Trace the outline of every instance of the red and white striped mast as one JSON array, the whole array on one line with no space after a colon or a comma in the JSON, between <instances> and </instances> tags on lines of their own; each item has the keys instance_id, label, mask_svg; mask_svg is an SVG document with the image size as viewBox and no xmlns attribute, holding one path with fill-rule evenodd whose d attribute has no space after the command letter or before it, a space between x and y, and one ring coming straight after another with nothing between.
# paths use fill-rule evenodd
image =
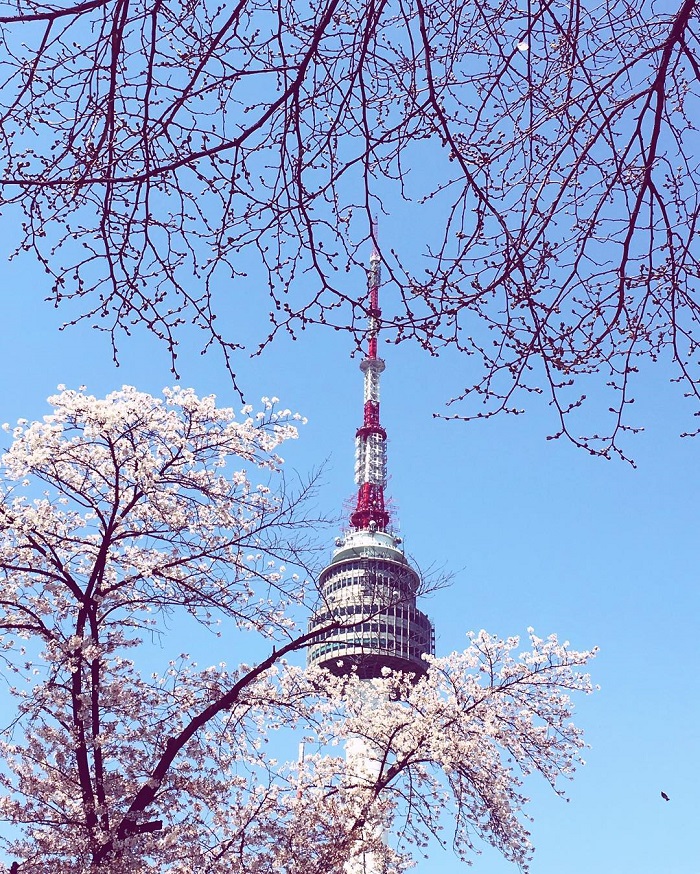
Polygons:
<instances>
[{"instance_id":1,"label":"red and white striped mast","mask_svg":"<svg viewBox=\"0 0 700 874\"><path fill-rule=\"evenodd\" d=\"M351 525L356 529L366 529L387 530L389 523L389 515L385 505L386 469L386 432L380 423L380 376L385 368L385 362L376 354L381 313L379 306L379 288L381 279L380 256L375 246L371 255L368 273L368 343L367 356L361 363L360 367L364 374L364 408L363 423L356 433L356 453L355 480L358 487L357 504L350 517Z\"/></svg>"}]
</instances>

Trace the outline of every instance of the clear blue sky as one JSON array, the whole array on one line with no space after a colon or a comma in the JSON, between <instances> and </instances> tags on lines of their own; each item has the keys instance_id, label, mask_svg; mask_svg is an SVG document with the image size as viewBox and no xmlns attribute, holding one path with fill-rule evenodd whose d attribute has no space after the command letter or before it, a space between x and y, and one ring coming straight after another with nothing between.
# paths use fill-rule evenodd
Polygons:
<instances>
[{"instance_id":1,"label":"clear blue sky","mask_svg":"<svg viewBox=\"0 0 700 874\"><path fill-rule=\"evenodd\" d=\"M590 874L700 874L697 844L700 719L697 627L700 615L697 548L700 441L677 438L689 425L679 389L669 385L663 367L643 373L634 414L648 429L627 444L639 467L591 458L568 444L544 440L555 425L545 404L536 402L526 415L464 425L432 419L451 389L473 380L468 360L423 357L416 349L390 346L383 351L388 364L383 380L382 417L389 434L390 485L407 549L424 568L434 563L456 573L453 588L435 594L422 605L435 621L438 654L464 647L467 630L484 628L503 635L522 633L532 624L540 635L555 631L578 647L601 646L592 674L602 691L578 704L578 718L589 740L588 764L566 788L572 801L563 803L539 780L528 782L536 852L532 874ZM126 382L155 393L172 382L164 352L141 336L123 344L121 368L113 367L106 339L87 327L58 334L59 315L42 302L44 275L27 259L2 267L3 302L0 323L0 369L3 379L0 421L39 417L47 411L45 399L60 382L102 394ZM349 339L330 331L308 330L297 343L281 342L260 359L240 359L242 381L252 399L271 393L310 419L299 440L285 452L290 466L303 472L329 459L320 505L333 514L353 492L353 435L361 420L362 382ZM200 358L195 335L190 349L181 349L182 382L202 393L215 392L224 403L236 403L217 357ZM430 861L418 864L417 873L465 871L450 854L435 850ZM487 849L472 870L484 874L516 870ZM347 277L348 288L363 294L365 278L359 273ZM239 295L232 294L231 318L246 319ZM401 229L387 223L381 233L399 239ZM662 788L672 798L668 804L659 797Z\"/></svg>"}]
</instances>

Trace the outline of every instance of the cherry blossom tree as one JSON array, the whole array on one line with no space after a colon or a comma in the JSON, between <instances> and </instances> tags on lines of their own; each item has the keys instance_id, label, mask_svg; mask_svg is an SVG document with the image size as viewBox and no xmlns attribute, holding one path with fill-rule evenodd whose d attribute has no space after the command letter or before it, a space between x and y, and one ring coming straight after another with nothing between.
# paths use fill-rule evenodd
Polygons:
<instances>
[{"instance_id":1,"label":"cherry blossom tree","mask_svg":"<svg viewBox=\"0 0 700 874\"><path fill-rule=\"evenodd\" d=\"M0 511L0 644L13 710L3 727L0 814L12 830L2 832L6 854L18 874L144 874L150 872L221 874L342 874L354 857L373 852L389 874L405 871L431 835L442 835L444 809L452 815L455 851L467 861L485 840L525 868L532 851L523 819L522 776L537 771L552 784L573 772L584 743L571 719L570 693L591 691L585 665L592 654L530 633L529 648L520 654L518 638L500 640L483 632L472 636L465 652L428 660L424 678L390 674L371 682L300 667L287 660L319 633L306 631L309 608L317 595L303 573L318 520L305 509L309 486L294 493L282 485L278 446L296 435L294 417L269 400L255 417L246 407L241 418L186 389L166 390L161 400L126 386L103 399L67 389L50 399L54 411L40 422L19 421L6 454ZM233 669L220 662L201 667L185 654L173 626L188 622L223 636L228 648L261 655ZM304 737L307 752L301 761L278 761L271 751L284 748ZM363 744L372 766L363 768L341 754L346 743ZM320 631L338 628L351 620L337 618Z\"/></svg>"},{"instance_id":2,"label":"cherry blossom tree","mask_svg":"<svg viewBox=\"0 0 700 874\"><path fill-rule=\"evenodd\" d=\"M383 0L246 0L224 5L205 0L85 0L56 4L33 0L1 0L0 5L0 173L4 202L24 211L22 248L34 253L50 276L48 296L74 321L86 320L109 332L115 344L138 324L160 337L174 360L181 327L192 321L204 330L204 345L220 348L232 373L244 333L215 319L234 295L258 296L257 312L271 321L259 342L318 323L354 330L357 305L341 276L365 252L372 217L391 211L390 223L420 224L424 257L415 256L416 241L383 254L394 295L385 317L398 340L413 339L433 354L448 345L468 356L473 378L448 412L458 418L519 411L528 392L545 393L555 413L554 437L565 435L594 453L613 454L630 422L631 384L640 360L671 360L697 408L698 158L695 124L699 93L698 8L695 0L605 0L597 4ZM603 406L590 409L589 384Z\"/></svg>"}]
</instances>

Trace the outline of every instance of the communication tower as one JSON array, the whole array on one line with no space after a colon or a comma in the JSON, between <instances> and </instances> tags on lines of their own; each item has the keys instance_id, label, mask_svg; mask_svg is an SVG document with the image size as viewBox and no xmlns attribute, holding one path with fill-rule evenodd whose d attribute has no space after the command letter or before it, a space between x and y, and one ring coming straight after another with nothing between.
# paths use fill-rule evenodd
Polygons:
<instances>
[{"instance_id":1,"label":"communication tower","mask_svg":"<svg viewBox=\"0 0 700 874\"><path fill-rule=\"evenodd\" d=\"M376 352L381 313L379 307L380 257L375 249L371 255L368 273L368 305L367 356L360 364L364 377L364 410L362 426L356 431L356 454L355 477L358 488L355 510L350 514L350 529L336 540L330 563L321 573L318 581L320 602L310 621L310 630L341 622L340 628L319 632L308 652L308 664L323 666L338 675L356 671L361 679L380 677L384 668L420 675L427 669L422 655L434 653L434 629L429 619L415 604L421 578L404 555L401 538L392 529L385 501L386 475L386 432L380 422L380 376L386 365Z\"/></svg>"}]
</instances>

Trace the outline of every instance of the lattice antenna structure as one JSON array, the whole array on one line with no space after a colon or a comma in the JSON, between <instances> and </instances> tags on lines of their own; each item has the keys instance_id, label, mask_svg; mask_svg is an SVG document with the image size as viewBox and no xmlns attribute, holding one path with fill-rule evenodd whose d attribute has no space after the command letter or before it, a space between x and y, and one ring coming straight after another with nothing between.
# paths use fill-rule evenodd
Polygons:
<instances>
[{"instance_id":1,"label":"lattice antenna structure","mask_svg":"<svg viewBox=\"0 0 700 874\"><path fill-rule=\"evenodd\" d=\"M363 423L356 433L356 454L355 477L358 491L356 507L350 518L352 526L357 529L369 528L373 524L379 530L387 530L389 523L389 515L385 507L386 469L386 432L380 423L380 376L385 368L385 362L377 355L377 344L381 312L379 305L379 289L381 278L381 266L380 257L376 249L372 253L368 272L369 320L367 336L368 354L360 366L364 376L364 400Z\"/></svg>"},{"instance_id":2,"label":"lattice antenna structure","mask_svg":"<svg viewBox=\"0 0 700 874\"><path fill-rule=\"evenodd\" d=\"M350 516L351 529L337 541L330 563L321 573L318 581L320 601L310 621L310 630L319 630L308 652L308 662L326 667L336 674L355 672L363 679L381 676L385 669L421 676L427 668L423 655L434 653L434 630L429 618L415 606L421 578L401 549L402 540L391 528L385 497L387 476L386 433L380 422L380 376L386 365L376 352L381 314L379 306L380 257L376 249L372 252L368 272L368 309L367 356L360 364L364 377L364 402L363 423L356 433L356 458L355 477L358 490L355 507ZM327 631L329 624L341 622L341 627Z\"/></svg>"}]
</instances>

